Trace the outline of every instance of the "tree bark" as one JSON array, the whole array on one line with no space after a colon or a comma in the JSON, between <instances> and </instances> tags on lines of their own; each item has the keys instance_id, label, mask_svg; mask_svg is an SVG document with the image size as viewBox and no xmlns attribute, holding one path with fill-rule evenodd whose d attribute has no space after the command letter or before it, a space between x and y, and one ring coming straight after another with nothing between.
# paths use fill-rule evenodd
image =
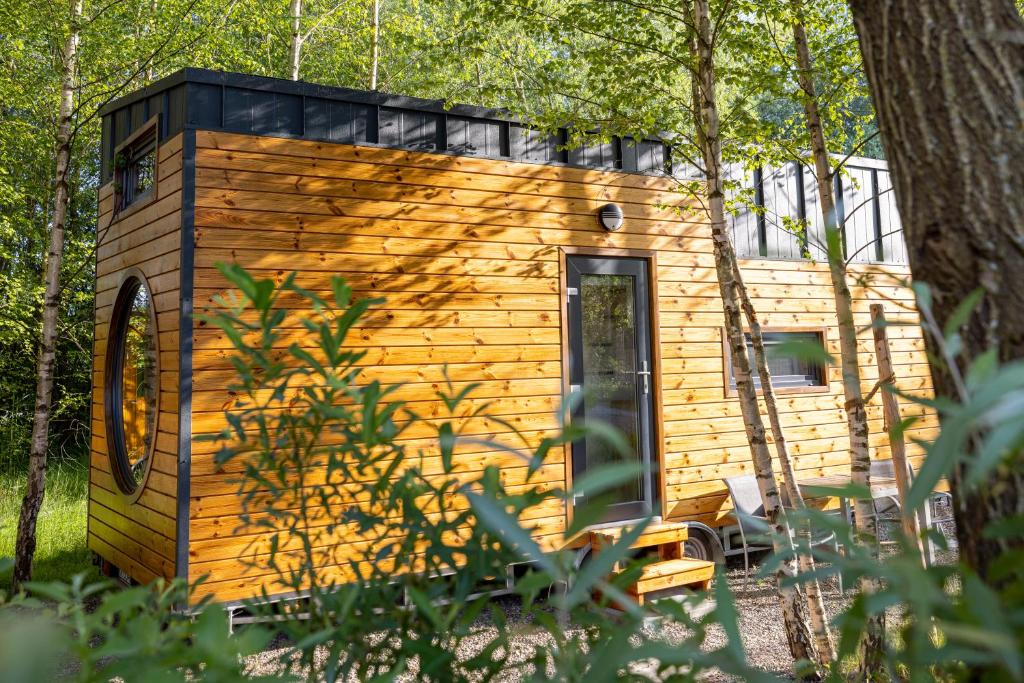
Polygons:
<instances>
[{"instance_id":1,"label":"tree bark","mask_svg":"<svg viewBox=\"0 0 1024 683\"><path fill-rule=\"evenodd\" d=\"M752 379L738 296L736 257L729 238L726 222L722 156L716 93L713 34L708 0L694 0L692 5L695 31L694 50L697 85L693 90L698 99L694 104L696 124L707 181L707 205L712 232L715 260L738 396L755 473L777 554L788 559L781 562L775 576L789 646L794 659L814 663L818 661L810 628L802 612L802 598L796 585L787 581L797 574L788 529L773 470L765 432Z\"/></svg>"},{"instance_id":2,"label":"tree bark","mask_svg":"<svg viewBox=\"0 0 1024 683\"><path fill-rule=\"evenodd\" d=\"M60 276L64 244L64 235L70 202L68 181L73 135L72 120L83 0L72 0L69 31L62 55L63 68L57 137L54 206L45 271L45 288L41 337L37 368L37 383L26 490L22 503L16 540L13 585L15 592L31 578L36 542L36 526L45 493L48 447L48 430L51 411L60 293Z\"/></svg>"},{"instance_id":3,"label":"tree bark","mask_svg":"<svg viewBox=\"0 0 1024 683\"><path fill-rule=\"evenodd\" d=\"M783 482L792 506L797 509L805 509L806 505L799 488L782 426L767 360L760 323L744 283L737 261L735 276L741 305L749 325L756 366L760 380L762 395L768 417L776 452L783 475ZM801 581L806 591L807 608L812 631L814 635L819 665L825 669L835 658L834 640L829 626L818 578ZM798 531L808 549L798 549L797 559L801 575L810 576L815 570L815 562L809 546L811 535L808 525L803 523Z\"/></svg>"},{"instance_id":4,"label":"tree bark","mask_svg":"<svg viewBox=\"0 0 1024 683\"><path fill-rule=\"evenodd\" d=\"M941 324L974 289L983 288L985 296L961 331L965 358L975 358L988 349L996 349L1002 362L1024 357L1024 288L1019 285L1024 267L1024 121L1024 23L1012 0L849 0L907 241L910 266L916 280L932 284L933 310ZM1002 585L991 573L993 560L1022 545L1020 538L988 538L981 532L993 522L1024 513L1024 473L1019 452L996 468L982 485L968 491L962 484L966 463L960 462L950 479L961 558L992 586ZM936 394L960 399L957 383L948 367L937 363L930 367ZM933 330L926 333L926 346L932 357L942 357Z\"/></svg>"},{"instance_id":5,"label":"tree bark","mask_svg":"<svg viewBox=\"0 0 1024 683\"><path fill-rule=\"evenodd\" d=\"M376 90L378 86L379 46L379 41L380 27L379 22L380 0L372 0L371 27L371 62L369 80L369 90Z\"/></svg>"},{"instance_id":6,"label":"tree bark","mask_svg":"<svg viewBox=\"0 0 1024 683\"><path fill-rule=\"evenodd\" d=\"M845 256L841 246L832 182L833 178L814 79L814 68L802 16L802 0L793 0L793 29L798 78L814 164L816 181L827 239L827 257L837 314L843 387L850 444L851 482L870 490L870 471L869 430L865 403L861 387L861 375L857 349L857 334L853 316L853 302L847 279ZM866 679L880 671L884 634L884 611L867 619L861 644L860 677ZM877 554L877 531L873 501L869 498L855 500L855 517L858 536L871 552ZM861 593L871 595L880 589L877 579L863 574L858 581Z\"/></svg>"},{"instance_id":7,"label":"tree bark","mask_svg":"<svg viewBox=\"0 0 1024 683\"><path fill-rule=\"evenodd\" d=\"M289 79L293 81L298 81L300 72L301 52L303 41L303 37L301 31L301 24L303 9L303 0L291 0L290 9L290 28L291 26L289 49Z\"/></svg>"}]
</instances>

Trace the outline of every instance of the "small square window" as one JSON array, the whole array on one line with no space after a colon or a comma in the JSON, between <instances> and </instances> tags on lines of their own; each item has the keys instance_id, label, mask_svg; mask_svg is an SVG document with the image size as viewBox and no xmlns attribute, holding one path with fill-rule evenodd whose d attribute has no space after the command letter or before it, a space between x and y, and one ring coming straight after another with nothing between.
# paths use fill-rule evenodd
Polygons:
<instances>
[{"instance_id":1,"label":"small square window","mask_svg":"<svg viewBox=\"0 0 1024 683\"><path fill-rule=\"evenodd\" d=\"M157 135L156 116L145 124L117 149L114 159L114 174L116 205L116 211L122 211L130 206L139 204L152 197L155 189L157 169Z\"/></svg>"},{"instance_id":2,"label":"small square window","mask_svg":"<svg viewBox=\"0 0 1024 683\"><path fill-rule=\"evenodd\" d=\"M766 330L762 332L769 371L771 375L773 388L779 391L821 391L828 390L827 367L818 360L799 352L798 344L821 347L825 346L825 334L823 330L801 331L780 331ZM752 340L748 332L746 336L748 357L750 362L755 388L760 391L761 385L755 362ZM728 378L729 382L728 387L730 393L735 392L736 384L731 358L726 344Z\"/></svg>"}]
</instances>

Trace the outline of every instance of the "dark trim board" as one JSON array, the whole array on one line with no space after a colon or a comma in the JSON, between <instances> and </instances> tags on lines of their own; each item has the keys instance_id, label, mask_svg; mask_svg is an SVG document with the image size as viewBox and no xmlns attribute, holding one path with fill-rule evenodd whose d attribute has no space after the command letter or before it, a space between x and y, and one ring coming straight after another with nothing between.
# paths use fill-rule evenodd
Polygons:
<instances>
[{"instance_id":1,"label":"dark trim board","mask_svg":"<svg viewBox=\"0 0 1024 683\"><path fill-rule=\"evenodd\" d=\"M180 279L179 366L179 397L176 526L176 546L175 573L178 578L189 580L189 564L190 498L192 422L192 381L194 258L194 241L196 137L194 130L184 130L182 142L182 183Z\"/></svg>"},{"instance_id":2,"label":"dark trim board","mask_svg":"<svg viewBox=\"0 0 1024 683\"><path fill-rule=\"evenodd\" d=\"M463 105L445 106L445 101L399 96L259 76L186 68L103 107L101 182L111 179L113 149L130 136L146 120L161 115L160 141L188 128L413 150L445 154L660 175L670 168L669 148L661 140L616 138L606 142L589 141L568 150L569 130L562 127L551 133L535 130L505 110Z\"/></svg>"}]
</instances>

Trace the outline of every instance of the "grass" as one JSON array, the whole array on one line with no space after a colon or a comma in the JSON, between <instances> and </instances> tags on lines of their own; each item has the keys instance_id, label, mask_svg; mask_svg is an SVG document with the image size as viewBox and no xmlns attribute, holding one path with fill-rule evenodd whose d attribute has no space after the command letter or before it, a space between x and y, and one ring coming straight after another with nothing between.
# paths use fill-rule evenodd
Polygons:
<instances>
[{"instance_id":1,"label":"grass","mask_svg":"<svg viewBox=\"0 0 1024 683\"><path fill-rule=\"evenodd\" d=\"M88 572L91 578L98 578L98 574L91 562L91 557L86 545L86 527L88 484L88 469L84 463L73 460L63 460L53 464L47 473L47 487L37 526L37 544L32 579L40 581L66 580L81 572ZM24 470L13 471L0 469L0 557L13 557L20 508L26 481ZM0 576L0 590L9 590L10 576Z\"/></svg>"}]
</instances>

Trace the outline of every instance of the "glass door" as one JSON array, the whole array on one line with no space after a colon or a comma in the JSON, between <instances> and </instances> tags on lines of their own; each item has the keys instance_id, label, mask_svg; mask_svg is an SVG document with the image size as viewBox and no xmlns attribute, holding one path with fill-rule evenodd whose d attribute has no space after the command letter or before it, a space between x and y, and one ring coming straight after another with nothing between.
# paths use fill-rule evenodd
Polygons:
<instances>
[{"instance_id":1,"label":"glass door","mask_svg":"<svg viewBox=\"0 0 1024 683\"><path fill-rule=\"evenodd\" d=\"M654 461L653 394L648 272L646 259L627 258L570 256L567 261L569 344L569 368L571 391L580 393L573 415L574 420L603 422L615 428L624 436L629 451L622 454L601 438L588 436L572 444L573 477L577 479L590 469L609 463L632 461L641 466L637 477L617 487L601 519L608 522L638 518L652 513L657 497L657 469ZM575 506L587 505L583 498L573 502Z\"/></svg>"}]
</instances>

